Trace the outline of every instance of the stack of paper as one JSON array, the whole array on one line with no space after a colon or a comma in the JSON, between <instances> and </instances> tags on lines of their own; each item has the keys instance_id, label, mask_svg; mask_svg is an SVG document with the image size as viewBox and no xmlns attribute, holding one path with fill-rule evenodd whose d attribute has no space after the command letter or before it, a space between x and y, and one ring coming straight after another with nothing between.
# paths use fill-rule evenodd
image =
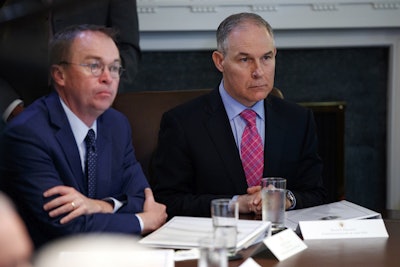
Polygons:
<instances>
[{"instance_id":1,"label":"stack of paper","mask_svg":"<svg viewBox=\"0 0 400 267\"><path fill-rule=\"evenodd\" d=\"M286 227L296 230L300 221L306 221L329 220L339 220L362 219L378 219L382 218L381 214L358 205L345 200L341 201L327 204L303 209L287 211L286 214L286 219L285 223Z\"/></svg>"},{"instance_id":2,"label":"stack of paper","mask_svg":"<svg viewBox=\"0 0 400 267\"><path fill-rule=\"evenodd\" d=\"M164 248L187 249L198 247L198 242L200 239L213 234L212 218L189 217L181 216L176 216L169 221L156 231L141 239L139 243L148 246ZM270 222L251 220L238 220L237 250L248 247L258 241L261 241L269 230Z\"/></svg>"}]
</instances>

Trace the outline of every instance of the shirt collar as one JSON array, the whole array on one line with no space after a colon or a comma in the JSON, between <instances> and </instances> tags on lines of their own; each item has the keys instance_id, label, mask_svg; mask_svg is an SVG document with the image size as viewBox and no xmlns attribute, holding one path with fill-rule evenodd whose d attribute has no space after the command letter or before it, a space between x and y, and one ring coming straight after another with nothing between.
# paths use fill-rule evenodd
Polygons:
<instances>
[{"instance_id":1,"label":"shirt collar","mask_svg":"<svg viewBox=\"0 0 400 267\"><path fill-rule=\"evenodd\" d=\"M249 108L240 103L232 97L227 93L222 80L219 86L219 91L228 116L229 120L232 120L242 112L244 110ZM257 114L260 119L265 120L264 104L264 100L260 100L250 108L255 111Z\"/></svg>"},{"instance_id":2,"label":"shirt collar","mask_svg":"<svg viewBox=\"0 0 400 267\"><path fill-rule=\"evenodd\" d=\"M84 140L86 136L89 129L93 129L97 137L97 120L95 120L93 124L90 128L74 114L61 98L60 99L63 108L65 112L70 125L77 144L81 144Z\"/></svg>"}]
</instances>

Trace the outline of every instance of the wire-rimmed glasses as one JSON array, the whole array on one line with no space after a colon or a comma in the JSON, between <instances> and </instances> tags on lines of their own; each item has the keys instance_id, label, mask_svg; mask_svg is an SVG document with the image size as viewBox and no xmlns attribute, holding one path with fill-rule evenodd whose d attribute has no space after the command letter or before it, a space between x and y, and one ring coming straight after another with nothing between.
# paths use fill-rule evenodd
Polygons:
<instances>
[{"instance_id":1,"label":"wire-rimmed glasses","mask_svg":"<svg viewBox=\"0 0 400 267\"><path fill-rule=\"evenodd\" d=\"M103 63L99 61L91 63L76 63L64 61L62 61L58 64L65 64L76 65L84 67L89 69L93 75L97 77L101 75L104 71L106 65ZM108 69L112 78L119 78L122 74L124 70L124 69L119 62L115 62L108 65L107 66Z\"/></svg>"}]
</instances>

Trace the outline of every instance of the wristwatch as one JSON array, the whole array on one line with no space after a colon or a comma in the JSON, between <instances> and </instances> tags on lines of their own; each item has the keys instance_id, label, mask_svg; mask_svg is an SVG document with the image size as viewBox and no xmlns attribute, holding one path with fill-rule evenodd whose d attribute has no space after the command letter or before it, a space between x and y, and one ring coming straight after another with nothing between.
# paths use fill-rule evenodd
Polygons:
<instances>
[{"instance_id":1,"label":"wristwatch","mask_svg":"<svg viewBox=\"0 0 400 267\"><path fill-rule=\"evenodd\" d=\"M288 209L290 209L294 208L295 204L296 204L296 200L294 195L290 190L286 190L286 198L290 201L291 205Z\"/></svg>"}]
</instances>

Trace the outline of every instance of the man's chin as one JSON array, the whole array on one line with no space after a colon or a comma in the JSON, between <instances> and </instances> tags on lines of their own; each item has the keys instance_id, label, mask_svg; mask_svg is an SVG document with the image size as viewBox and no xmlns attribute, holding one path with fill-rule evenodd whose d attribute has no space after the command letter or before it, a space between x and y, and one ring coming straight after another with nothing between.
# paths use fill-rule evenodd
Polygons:
<instances>
[{"instance_id":1,"label":"man's chin","mask_svg":"<svg viewBox=\"0 0 400 267\"><path fill-rule=\"evenodd\" d=\"M257 91L254 95L254 101L256 102L260 101L264 99L268 96L269 92L268 92L265 90L259 90L261 91Z\"/></svg>"},{"instance_id":2,"label":"man's chin","mask_svg":"<svg viewBox=\"0 0 400 267\"><path fill-rule=\"evenodd\" d=\"M111 107L112 103L112 101L108 100L102 100L97 102L95 107L97 111L101 112L102 113Z\"/></svg>"}]
</instances>

